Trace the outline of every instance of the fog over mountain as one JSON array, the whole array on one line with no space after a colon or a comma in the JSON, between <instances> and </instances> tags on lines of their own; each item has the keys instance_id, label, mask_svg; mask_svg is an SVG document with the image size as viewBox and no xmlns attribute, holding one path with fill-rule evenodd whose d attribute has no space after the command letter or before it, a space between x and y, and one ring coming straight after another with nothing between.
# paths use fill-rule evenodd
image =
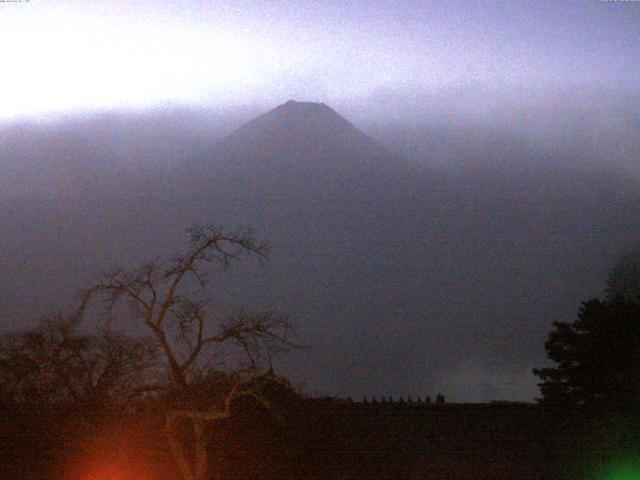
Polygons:
<instances>
[{"instance_id":1,"label":"fog over mountain","mask_svg":"<svg viewBox=\"0 0 640 480\"><path fill-rule=\"evenodd\" d=\"M220 276L213 286L221 313L239 306L278 308L298 320L300 340L311 347L279 361L278 368L307 385L308 391L345 396L423 396L440 392L455 400L530 399L537 395L531 368L544 362L544 341L552 321L572 319L581 301L602 291L607 272L617 257L640 238L640 186L631 161L640 153L632 101L611 111L626 128L600 130L599 150L584 147L592 132L580 132L581 115L548 118L549 124L563 123L565 134L544 129L545 115L536 115L512 129L503 121L458 121L459 117L406 115L373 115L371 104L344 104L344 117L325 104L291 101L272 110L255 107L215 112L204 109L90 116L49 123L4 125L0 134L1 178L0 311L4 327L30 324L39 315L73 303L75 290L100 272L179 250L186 239L183 230L196 223L210 222L251 227L272 246L270 261L263 267L248 265ZM351 123L345 117L369 121Z\"/></svg>"}]
</instances>

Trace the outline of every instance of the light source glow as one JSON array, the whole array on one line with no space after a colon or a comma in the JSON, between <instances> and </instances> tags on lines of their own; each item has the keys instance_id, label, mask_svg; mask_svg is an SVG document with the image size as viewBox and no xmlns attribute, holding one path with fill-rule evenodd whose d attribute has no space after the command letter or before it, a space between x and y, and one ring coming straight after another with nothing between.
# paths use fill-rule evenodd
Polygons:
<instances>
[{"instance_id":1,"label":"light source glow","mask_svg":"<svg viewBox=\"0 0 640 480\"><path fill-rule=\"evenodd\" d=\"M640 463L636 462L624 462L611 465L605 470L602 476L602 480L635 480L640 479Z\"/></svg>"},{"instance_id":2,"label":"light source glow","mask_svg":"<svg viewBox=\"0 0 640 480\"><path fill-rule=\"evenodd\" d=\"M0 118L41 112L118 107L137 107L175 100L195 103L205 97L230 98L252 85L259 84L271 69L272 54L269 46L223 30L192 30L177 24L157 22L148 26L61 14L53 16L9 19L0 17L0 41L7 47L2 50L3 77L0 92Z\"/></svg>"}]
</instances>

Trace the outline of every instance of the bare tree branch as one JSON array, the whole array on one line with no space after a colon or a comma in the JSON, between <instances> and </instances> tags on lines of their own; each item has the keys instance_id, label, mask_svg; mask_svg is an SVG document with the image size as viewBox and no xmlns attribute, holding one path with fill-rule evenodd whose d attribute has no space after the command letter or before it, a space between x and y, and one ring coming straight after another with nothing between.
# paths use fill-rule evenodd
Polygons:
<instances>
[{"instance_id":1,"label":"bare tree branch","mask_svg":"<svg viewBox=\"0 0 640 480\"><path fill-rule=\"evenodd\" d=\"M191 406L170 410L166 420L166 428L172 450L185 480L203 480L206 473L206 443L204 439L205 422L230 416L233 402L242 397L252 398L267 408L272 408L263 393L266 385L279 380L273 375L272 364L273 356L296 347L291 338L293 324L288 317L272 311L250 313L241 310L224 321L219 321L213 314L207 300L209 282L216 268L224 270L248 257L253 257L260 261L266 258L268 247L256 241L251 230L232 232L211 224L189 229L190 243L186 252L169 260L159 259L132 270L119 270L105 276L84 294L78 317L82 316L91 297L100 297L106 302L109 319L123 303L128 310L130 321L139 322L150 331L162 352L173 382L179 392L178 397ZM210 372L203 368L211 357L220 352L223 346L229 349L227 359L236 362L234 374L224 376L225 381L217 384L218 390L213 396L216 401L209 396L203 399L206 404L192 397L200 372ZM179 424L185 421L191 422L194 444L193 456L186 455L177 433ZM264 365L268 366L267 374L258 373ZM248 362L250 369L242 368Z\"/></svg>"}]
</instances>

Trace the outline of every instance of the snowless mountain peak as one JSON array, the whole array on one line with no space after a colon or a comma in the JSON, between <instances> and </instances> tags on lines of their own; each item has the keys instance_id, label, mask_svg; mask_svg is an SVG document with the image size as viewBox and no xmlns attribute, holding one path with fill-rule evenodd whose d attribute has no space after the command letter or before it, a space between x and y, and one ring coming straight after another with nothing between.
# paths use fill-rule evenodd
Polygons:
<instances>
[{"instance_id":1,"label":"snowless mountain peak","mask_svg":"<svg viewBox=\"0 0 640 480\"><path fill-rule=\"evenodd\" d=\"M344 163L366 163L388 157L388 152L368 136L324 103L308 102L290 100L241 126L218 144L213 157L226 158L234 157L232 163L237 164L259 159L261 164L300 165L304 164L325 165Z\"/></svg>"}]
</instances>

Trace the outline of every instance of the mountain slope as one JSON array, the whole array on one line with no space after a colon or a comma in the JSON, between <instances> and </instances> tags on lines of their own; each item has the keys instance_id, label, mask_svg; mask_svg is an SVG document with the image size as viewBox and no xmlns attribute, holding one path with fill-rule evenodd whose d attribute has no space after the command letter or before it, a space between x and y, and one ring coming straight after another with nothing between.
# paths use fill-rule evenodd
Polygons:
<instances>
[{"instance_id":1,"label":"mountain slope","mask_svg":"<svg viewBox=\"0 0 640 480\"><path fill-rule=\"evenodd\" d=\"M396 160L393 155L329 107L322 103L289 101L245 124L217 143L204 155L194 161L190 167L209 172L259 172L263 175L271 170L280 174L286 171L341 171L345 173L349 170L383 166Z\"/></svg>"}]
</instances>

